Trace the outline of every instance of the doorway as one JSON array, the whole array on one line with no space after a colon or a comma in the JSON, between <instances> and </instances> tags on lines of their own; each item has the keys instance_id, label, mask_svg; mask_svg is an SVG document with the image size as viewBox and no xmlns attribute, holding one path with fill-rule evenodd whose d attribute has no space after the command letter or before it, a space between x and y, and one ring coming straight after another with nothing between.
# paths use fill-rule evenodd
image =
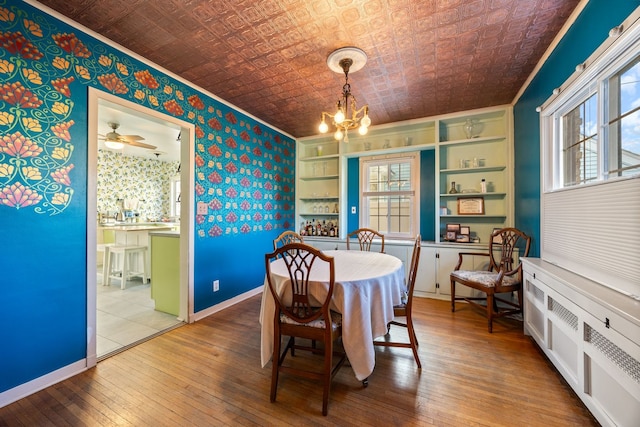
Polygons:
<instances>
[{"instance_id":1,"label":"doorway","mask_svg":"<svg viewBox=\"0 0 640 427\"><path fill-rule=\"evenodd\" d=\"M89 90L88 176L87 249L87 321L88 325L87 366L93 366L97 361L130 347L185 322L193 315L193 225L191 220L193 211L193 146L195 127L191 124L94 89ZM98 135L108 133L107 121L123 126L116 131L122 134L144 134L146 149L134 147L125 147L124 151L146 165L158 162L160 156L178 159L173 163L167 162L164 167L178 165L171 179L180 183L180 198L179 213L174 211L171 217L161 216L144 209L144 195L127 200L137 208L128 210L127 214L143 216L124 218L102 200L98 204L98 156L117 156L126 154L115 151L107 153ZM97 266L103 259L102 253L97 253L105 229L120 229L129 238L129 231L134 228L152 232L152 226L159 225L166 231L165 225L175 226L177 218L179 231L174 233L179 240L179 283L177 308L169 315L156 310L150 294L152 284L141 277L125 284L123 291L120 280L107 280L103 287L104 274L99 274ZM173 139L172 144L167 145L154 132L169 132ZM137 238L143 240L142 244L148 244L148 233L136 231ZM106 332L114 335L115 339L104 340ZM121 206L127 194L123 194L118 202ZM171 145L177 147L176 152L171 153Z\"/></svg>"}]
</instances>

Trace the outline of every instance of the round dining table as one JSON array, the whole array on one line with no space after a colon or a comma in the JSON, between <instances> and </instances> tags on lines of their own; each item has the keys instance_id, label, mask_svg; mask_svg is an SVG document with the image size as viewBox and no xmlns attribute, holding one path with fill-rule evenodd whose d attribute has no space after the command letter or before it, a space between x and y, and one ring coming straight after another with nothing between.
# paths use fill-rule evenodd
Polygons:
<instances>
[{"instance_id":1,"label":"round dining table","mask_svg":"<svg viewBox=\"0 0 640 427\"><path fill-rule=\"evenodd\" d=\"M402 294L406 291L404 266L401 260L388 254L362 251L332 250L323 253L334 258L335 284L331 308L342 314L342 323L343 327L342 342L351 366L357 379L363 381L372 374L375 364L375 352L373 340L387 333L387 325L394 317L393 306L401 303ZM274 336L273 323L275 304L265 277L260 316L261 330L261 361L264 368L272 357ZM319 300L326 294L328 288L329 272L327 263L317 263L310 275L310 295ZM282 259L277 259L271 263L272 278L280 295L284 295L285 300L290 276Z\"/></svg>"}]
</instances>

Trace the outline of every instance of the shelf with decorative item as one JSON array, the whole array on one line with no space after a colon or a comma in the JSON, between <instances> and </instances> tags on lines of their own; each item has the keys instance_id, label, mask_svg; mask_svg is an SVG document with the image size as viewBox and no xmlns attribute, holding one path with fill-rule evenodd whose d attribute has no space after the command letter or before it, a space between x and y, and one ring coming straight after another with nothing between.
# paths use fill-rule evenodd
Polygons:
<instances>
[{"instance_id":1,"label":"shelf with decorative item","mask_svg":"<svg viewBox=\"0 0 640 427\"><path fill-rule=\"evenodd\" d=\"M506 169L506 165L498 165L494 166L484 166L463 168L443 169L439 170L443 174L454 174L462 173L460 174L468 173L487 172L502 171Z\"/></svg>"},{"instance_id":2,"label":"shelf with decorative item","mask_svg":"<svg viewBox=\"0 0 640 427\"><path fill-rule=\"evenodd\" d=\"M467 146L470 144L476 144L490 142L498 141L506 139L506 135L492 135L492 136L473 138L459 139L447 141L442 141L438 144L441 146L452 146L461 144L465 144Z\"/></svg>"},{"instance_id":3,"label":"shelf with decorative item","mask_svg":"<svg viewBox=\"0 0 640 427\"><path fill-rule=\"evenodd\" d=\"M448 214L446 215L440 215L441 218L468 218L472 217L483 218L504 218L507 216L504 214L498 215L476 214Z\"/></svg>"},{"instance_id":4,"label":"shelf with decorative item","mask_svg":"<svg viewBox=\"0 0 640 427\"><path fill-rule=\"evenodd\" d=\"M304 201L325 201L323 200L330 201L336 201L340 199L336 196L304 196L299 198L299 200Z\"/></svg>"},{"instance_id":5,"label":"shelf with decorative item","mask_svg":"<svg viewBox=\"0 0 640 427\"><path fill-rule=\"evenodd\" d=\"M466 115L457 115L444 118L438 121L439 140L441 144L452 143L464 143L466 144L487 139L506 138L505 133L507 116L505 109L498 109ZM503 135L498 138L497 135Z\"/></svg>"},{"instance_id":6,"label":"shelf with decorative item","mask_svg":"<svg viewBox=\"0 0 640 427\"><path fill-rule=\"evenodd\" d=\"M440 194L440 198L449 198L470 197L492 197L501 198L506 197L506 193L502 192L488 192L484 193L480 192L465 192L461 193L457 193L453 194L446 193Z\"/></svg>"},{"instance_id":7,"label":"shelf with decorative item","mask_svg":"<svg viewBox=\"0 0 640 427\"><path fill-rule=\"evenodd\" d=\"M356 135L350 138L348 143L341 143L341 153L349 157L370 156L374 155L414 151L435 147L435 125L434 121L415 120L402 125L391 128L383 126L372 126L367 135Z\"/></svg>"},{"instance_id":8,"label":"shelf with decorative item","mask_svg":"<svg viewBox=\"0 0 640 427\"><path fill-rule=\"evenodd\" d=\"M299 214L299 215L303 217L338 217L340 213L328 213L308 212L303 212Z\"/></svg>"},{"instance_id":9,"label":"shelf with decorative item","mask_svg":"<svg viewBox=\"0 0 640 427\"><path fill-rule=\"evenodd\" d=\"M335 174L334 175L330 175L310 176L300 176L299 179L305 181L323 180L338 179L340 175Z\"/></svg>"},{"instance_id":10,"label":"shelf with decorative item","mask_svg":"<svg viewBox=\"0 0 640 427\"><path fill-rule=\"evenodd\" d=\"M328 155L324 155L307 157L303 157L299 158L300 163L301 162L317 162L338 159L340 155L336 154L332 154Z\"/></svg>"}]
</instances>

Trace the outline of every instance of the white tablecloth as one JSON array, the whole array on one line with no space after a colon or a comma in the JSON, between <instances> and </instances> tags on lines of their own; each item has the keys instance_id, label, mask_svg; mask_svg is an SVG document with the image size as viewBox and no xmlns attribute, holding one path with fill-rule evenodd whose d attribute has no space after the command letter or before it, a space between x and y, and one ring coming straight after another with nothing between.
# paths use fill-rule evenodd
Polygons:
<instances>
[{"instance_id":1,"label":"white tablecloth","mask_svg":"<svg viewBox=\"0 0 640 427\"><path fill-rule=\"evenodd\" d=\"M372 252L350 251L323 251L327 255L334 257L335 271L335 285L331 308L343 314L343 345L357 380L364 380L373 372L375 361L374 339L385 334L387 330L387 323L393 319L393 306L401 303L402 293L405 289L404 279L405 275L402 262L397 258L390 255ZM273 355L273 321L275 304L265 279L260 318L261 327L261 361L264 368ZM279 293L286 291L289 275L282 260L277 260L272 263L271 270ZM328 283L328 268L319 269L315 264L310 280L315 283ZM326 286L310 286L310 293L318 298L317 292L326 292Z\"/></svg>"}]
</instances>

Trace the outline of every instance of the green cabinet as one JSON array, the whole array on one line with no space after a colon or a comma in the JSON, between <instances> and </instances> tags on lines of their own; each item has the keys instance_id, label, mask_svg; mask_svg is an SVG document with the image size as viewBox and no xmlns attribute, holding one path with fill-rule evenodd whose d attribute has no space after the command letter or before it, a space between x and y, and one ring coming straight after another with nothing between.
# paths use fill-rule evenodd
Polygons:
<instances>
[{"instance_id":1,"label":"green cabinet","mask_svg":"<svg viewBox=\"0 0 640 427\"><path fill-rule=\"evenodd\" d=\"M151 256L151 297L155 302L155 309L172 315L179 316L180 300L180 243L179 232L150 232Z\"/></svg>"}]
</instances>

